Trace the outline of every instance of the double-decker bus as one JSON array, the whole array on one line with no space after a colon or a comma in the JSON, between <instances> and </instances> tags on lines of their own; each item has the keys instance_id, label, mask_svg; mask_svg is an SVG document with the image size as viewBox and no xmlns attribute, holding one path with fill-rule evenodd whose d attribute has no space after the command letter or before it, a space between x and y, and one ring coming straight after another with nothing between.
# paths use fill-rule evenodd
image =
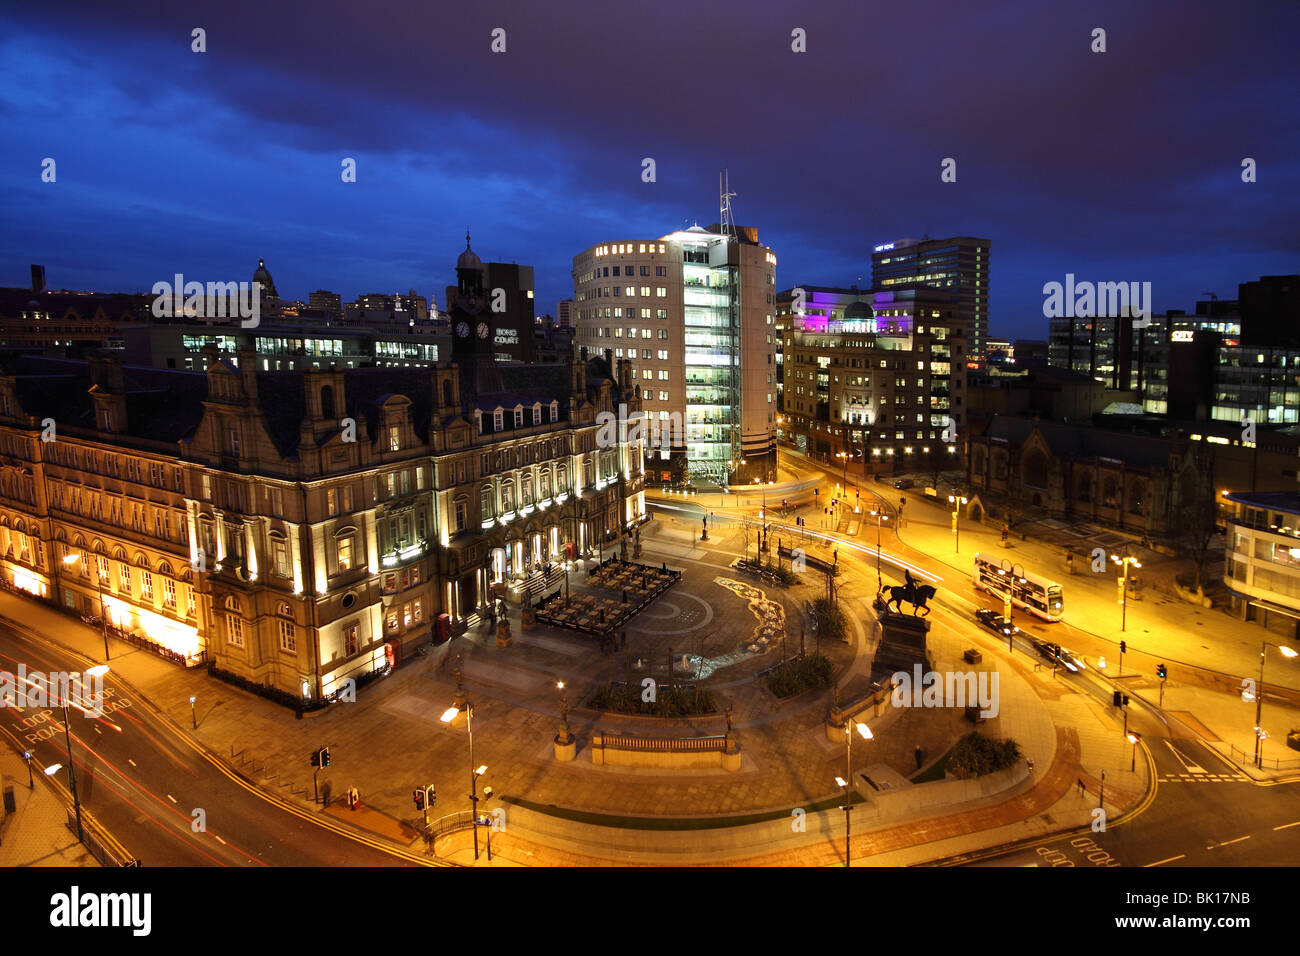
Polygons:
<instances>
[{"instance_id":1,"label":"double-decker bus","mask_svg":"<svg viewBox=\"0 0 1300 956\"><path fill-rule=\"evenodd\" d=\"M1047 621L1059 621L1063 614L1063 589L1061 584L1035 574L1013 575L1011 571L1003 567L1000 559L977 552L974 557L973 586L978 590L990 591L1005 597L1009 587L1013 605L1022 608Z\"/></svg>"}]
</instances>

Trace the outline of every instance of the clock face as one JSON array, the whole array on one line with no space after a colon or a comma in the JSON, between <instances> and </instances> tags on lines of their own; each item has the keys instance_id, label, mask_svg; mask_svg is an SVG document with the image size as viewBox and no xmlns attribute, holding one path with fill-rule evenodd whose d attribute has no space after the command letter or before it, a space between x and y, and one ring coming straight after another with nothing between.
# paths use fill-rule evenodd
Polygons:
<instances>
[{"instance_id":1,"label":"clock face","mask_svg":"<svg viewBox=\"0 0 1300 956\"><path fill-rule=\"evenodd\" d=\"M487 324L481 321L477 326L477 334L480 339L487 339L489 332L489 328Z\"/></svg>"},{"instance_id":2,"label":"clock face","mask_svg":"<svg viewBox=\"0 0 1300 956\"><path fill-rule=\"evenodd\" d=\"M469 335L469 327L467 323L462 321L456 326L457 335L463 338Z\"/></svg>"}]
</instances>

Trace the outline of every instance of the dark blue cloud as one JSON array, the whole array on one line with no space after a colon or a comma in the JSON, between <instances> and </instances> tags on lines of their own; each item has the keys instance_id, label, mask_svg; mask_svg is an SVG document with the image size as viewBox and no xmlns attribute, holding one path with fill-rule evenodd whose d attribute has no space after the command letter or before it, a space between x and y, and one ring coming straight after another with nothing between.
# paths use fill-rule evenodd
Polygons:
<instances>
[{"instance_id":1,"label":"dark blue cloud","mask_svg":"<svg viewBox=\"0 0 1300 956\"><path fill-rule=\"evenodd\" d=\"M1297 269L1299 190L1293 40L1300 15L1295 4L1183 2L1054 5L1035 2L792 5L772 3L361 4L321 3L46 3L0 19L0 117L8 144L0 160L5 199L0 284L24 284L27 262L44 262L56 287L141 289L176 271L212 278L242 278L264 256L282 292L299 297L323 286L345 294L416 289L442 297L467 224L483 257L536 265L539 311L571 293L571 256L599 241L660 235L689 222L716 219L718 170L729 167L737 215L778 252L780 285L869 282L871 245L901 236L972 234L992 239L991 309L993 334L1044 337L1041 285L1071 271L1082 277L1152 281L1157 308L1188 307L1203 290L1233 296L1238 281ZM959 163L957 184L939 182L939 163L950 155ZM1242 184L1239 165L1246 155L1259 161L1259 182ZM40 160L57 159L58 183L39 182ZM1089 52L1092 28L1107 29L1107 54ZM357 159L358 183L340 182L342 158ZM207 30L207 54L190 53L192 28ZM790 52L790 31L807 30L808 54ZM658 182L640 182L643 157L657 160ZM491 30L506 28L506 54L490 52Z\"/></svg>"}]
</instances>

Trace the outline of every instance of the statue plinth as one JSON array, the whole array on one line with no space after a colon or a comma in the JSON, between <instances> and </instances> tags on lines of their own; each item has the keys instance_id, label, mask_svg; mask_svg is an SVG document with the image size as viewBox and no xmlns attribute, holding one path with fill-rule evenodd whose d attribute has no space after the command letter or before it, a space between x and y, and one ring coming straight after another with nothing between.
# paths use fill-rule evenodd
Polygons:
<instances>
[{"instance_id":1,"label":"statue plinth","mask_svg":"<svg viewBox=\"0 0 1300 956\"><path fill-rule=\"evenodd\" d=\"M577 740L572 734L568 734L566 740L564 732L557 734L554 739L554 751L555 759L560 762L568 762L573 760L576 756L576 750Z\"/></svg>"},{"instance_id":2,"label":"statue plinth","mask_svg":"<svg viewBox=\"0 0 1300 956\"><path fill-rule=\"evenodd\" d=\"M496 642L497 646L502 648L510 646L513 640L508 619L503 618L498 621L496 636Z\"/></svg>"}]
</instances>

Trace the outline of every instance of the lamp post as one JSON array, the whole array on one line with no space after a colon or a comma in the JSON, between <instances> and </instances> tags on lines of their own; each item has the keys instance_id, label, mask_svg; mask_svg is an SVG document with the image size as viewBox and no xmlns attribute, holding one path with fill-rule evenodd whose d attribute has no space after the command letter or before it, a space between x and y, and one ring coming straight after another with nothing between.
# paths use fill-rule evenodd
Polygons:
<instances>
[{"instance_id":1,"label":"lamp post","mask_svg":"<svg viewBox=\"0 0 1300 956\"><path fill-rule=\"evenodd\" d=\"M1136 747L1141 739L1141 735L1136 732L1128 732L1127 737L1128 741L1133 745L1132 747L1131 772L1135 772L1136 751Z\"/></svg>"},{"instance_id":2,"label":"lamp post","mask_svg":"<svg viewBox=\"0 0 1300 956\"><path fill-rule=\"evenodd\" d=\"M487 770L486 765L475 768L473 753L472 720L473 708L471 702L465 701L464 712L466 717L469 746L469 762L471 770L471 792L470 796L475 860L479 860L479 850L477 836L478 821L477 808L478 799L477 786L477 779ZM443 723L451 723L461 712L460 708L453 706L444 711L440 718Z\"/></svg>"},{"instance_id":3,"label":"lamp post","mask_svg":"<svg viewBox=\"0 0 1300 956\"><path fill-rule=\"evenodd\" d=\"M64 719L65 740L68 759L68 767L69 788L73 801L79 842L84 842L84 833L81 810L76 784L71 745L68 693L66 687L62 702L62 707ZM96 665L86 670L86 676L99 677L108 672L110 668L106 665ZM53 771L49 768L45 769L48 776L58 769L58 765L54 765Z\"/></svg>"},{"instance_id":4,"label":"lamp post","mask_svg":"<svg viewBox=\"0 0 1300 956\"><path fill-rule=\"evenodd\" d=\"M197 730L196 705L196 696L192 696L188 699L191 705L192 721L192 729Z\"/></svg>"},{"instance_id":5,"label":"lamp post","mask_svg":"<svg viewBox=\"0 0 1300 956\"><path fill-rule=\"evenodd\" d=\"M866 724L846 719L845 723L846 745L846 771L847 779L836 778L836 782L845 789L846 836L845 853L845 867L851 866L850 836L852 784L852 773L851 752L852 732L855 728L866 741L874 738L870 729Z\"/></svg>"},{"instance_id":6,"label":"lamp post","mask_svg":"<svg viewBox=\"0 0 1300 956\"><path fill-rule=\"evenodd\" d=\"M1264 666L1267 647L1274 646L1284 657L1295 658L1298 652L1288 646L1273 644L1265 640L1261 645L1259 678L1255 690L1256 706L1255 729L1255 764L1257 768L1262 768L1262 741L1263 737L1262 720L1262 700L1264 684L1263 680Z\"/></svg>"},{"instance_id":7,"label":"lamp post","mask_svg":"<svg viewBox=\"0 0 1300 956\"><path fill-rule=\"evenodd\" d=\"M1121 621L1121 631L1123 632L1126 628L1127 584L1129 566L1140 569L1141 565L1134 557L1126 555L1122 558L1112 554L1111 560L1121 567L1121 576L1118 581L1121 593L1122 614Z\"/></svg>"},{"instance_id":8,"label":"lamp post","mask_svg":"<svg viewBox=\"0 0 1300 956\"><path fill-rule=\"evenodd\" d=\"M26 763L29 776L29 789L34 789L34 781L32 773L31 762L34 755L31 750L25 750L22 755L25 762Z\"/></svg>"},{"instance_id":9,"label":"lamp post","mask_svg":"<svg viewBox=\"0 0 1300 956\"><path fill-rule=\"evenodd\" d=\"M876 560L878 582L877 595L883 588L883 582L881 572L881 522L889 517L880 509L873 509L871 513L877 518L877 535L876 540L877 562Z\"/></svg>"},{"instance_id":10,"label":"lamp post","mask_svg":"<svg viewBox=\"0 0 1300 956\"><path fill-rule=\"evenodd\" d=\"M106 623L106 611L104 597L103 585L96 568L95 577L100 606L101 631L104 644L104 655L106 661L110 659ZM80 554L67 554L62 559L62 563L69 566L76 563L80 560Z\"/></svg>"},{"instance_id":11,"label":"lamp post","mask_svg":"<svg viewBox=\"0 0 1300 956\"><path fill-rule=\"evenodd\" d=\"M953 506L952 515L952 531L954 535L955 549L955 553L959 553L959 529L958 525L959 511L959 507L967 504L969 499L965 496L948 495L948 501Z\"/></svg>"}]
</instances>

